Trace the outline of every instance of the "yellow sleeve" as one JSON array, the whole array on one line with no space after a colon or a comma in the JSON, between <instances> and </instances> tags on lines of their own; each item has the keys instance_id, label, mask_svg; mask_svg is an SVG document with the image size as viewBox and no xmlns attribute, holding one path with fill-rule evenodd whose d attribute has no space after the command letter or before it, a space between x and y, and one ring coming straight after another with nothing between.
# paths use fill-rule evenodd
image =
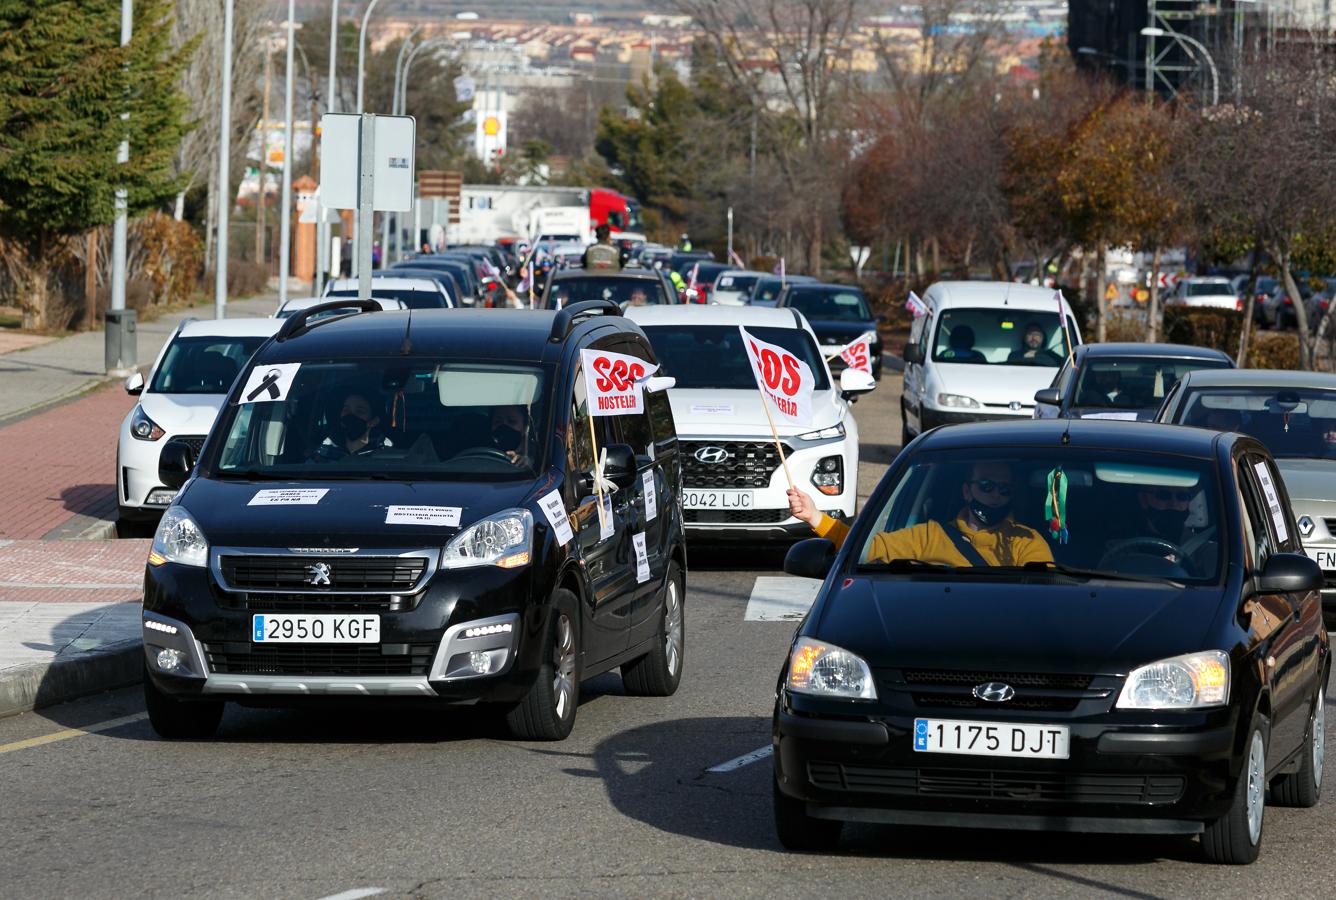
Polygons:
<instances>
[{"instance_id":1,"label":"yellow sleeve","mask_svg":"<svg viewBox=\"0 0 1336 900\"><path fill-rule=\"evenodd\" d=\"M925 559L930 527L930 523L924 523L890 532L882 532L875 535L863 562L888 562L898 559Z\"/></svg>"},{"instance_id":2,"label":"yellow sleeve","mask_svg":"<svg viewBox=\"0 0 1336 900\"><path fill-rule=\"evenodd\" d=\"M832 541L837 549L841 547L850 530L846 524L823 513L819 522L814 528L817 537L824 538Z\"/></svg>"},{"instance_id":3,"label":"yellow sleeve","mask_svg":"<svg viewBox=\"0 0 1336 900\"><path fill-rule=\"evenodd\" d=\"M1047 541L1037 532L1027 529L1027 534L1018 541L1018 565L1022 566L1030 562L1054 562L1051 549Z\"/></svg>"}]
</instances>

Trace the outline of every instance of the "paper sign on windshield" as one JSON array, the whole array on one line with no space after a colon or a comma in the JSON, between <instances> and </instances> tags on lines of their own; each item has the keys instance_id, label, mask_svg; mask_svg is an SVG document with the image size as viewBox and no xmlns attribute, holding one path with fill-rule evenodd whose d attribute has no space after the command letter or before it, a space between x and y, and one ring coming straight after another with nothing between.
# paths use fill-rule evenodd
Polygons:
<instances>
[{"instance_id":1,"label":"paper sign on windshield","mask_svg":"<svg viewBox=\"0 0 1336 900\"><path fill-rule=\"evenodd\" d=\"M387 509L385 523L450 527L457 527L461 519L462 509L457 507L389 505Z\"/></svg>"},{"instance_id":2,"label":"paper sign on windshield","mask_svg":"<svg viewBox=\"0 0 1336 900\"><path fill-rule=\"evenodd\" d=\"M590 415L604 416L636 414L644 411L643 389L645 382L659 367L636 357L612 352L586 349L581 352Z\"/></svg>"},{"instance_id":3,"label":"paper sign on windshield","mask_svg":"<svg viewBox=\"0 0 1336 900\"><path fill-rule=\"evenodd\" d=\"M285 399L302 363L288 363L254 367L251 372L239 399L241 403L280 401Z\"/></svg>"},{"instance_id":4,"label":"paper sign on windshield","mask_svg":"<svg viewBox=\"0 0 1336 900\"><path fill-rule=\"evenodd\" d=\"M765 342L749 334L745 328L739 326L758 387L773 411L785 423L800 425L810 424L812 416L812 396L816 380L809 366L783 347Z\"/></svg>"},{"instance_id":5,"label":"paper sign on windshield","mask_svg":"<svg viewBox=\"0 0 1336 900\"><path fill-rule=\"evenodd\" d=\"M870 359L870 346L873 336L869 331L848 344L841 350L839 355L849 368L871 375L872 371Z\"/></svg>"}]
</instances>

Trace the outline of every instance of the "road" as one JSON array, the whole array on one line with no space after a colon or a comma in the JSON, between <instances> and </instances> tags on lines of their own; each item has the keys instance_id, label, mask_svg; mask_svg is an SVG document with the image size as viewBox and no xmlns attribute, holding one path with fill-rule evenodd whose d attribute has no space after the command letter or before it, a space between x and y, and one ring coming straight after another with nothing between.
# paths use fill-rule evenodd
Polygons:
<instances>
[{"instance_id":1,"label":"road","mask_svg":"<svg viewBox=\"0 0 1336 900\"><path fill-rule=\"evenodd\" d=\"M1269 808L1262 859L1247 869L1225 869L1200 863L1195 842L1180 840L851 826L837 855L783 854L772 833L768 757L709 770L768 746L773 686L795 623L748 620L746 608L758 577L778 576L780 556L692 553L687 605L687 668L678 695L667 699L627 698L614 675L587 683L573 736L561 744L516 743L478 715L412 712L320 713L230 708L215 741L166 744L151 733L136 689L0 721L0 892L9 897L208 896L321 898L371 888L393 897L462 895L815 896L836 887L843 896L1315 896L1326 893L1336 873L1332 792L1315 811ZM899 377L889 372L879 389L856 406L864 444L859 486L866 495L897 448Z\"/></svg>"}]
</instances>

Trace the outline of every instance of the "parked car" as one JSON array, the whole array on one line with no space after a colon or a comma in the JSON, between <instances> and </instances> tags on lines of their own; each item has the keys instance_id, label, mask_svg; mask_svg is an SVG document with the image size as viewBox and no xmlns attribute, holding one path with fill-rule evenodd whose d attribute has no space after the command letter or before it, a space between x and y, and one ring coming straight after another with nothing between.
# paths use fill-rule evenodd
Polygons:
<instances>
[{"instance_id":1,"label":"parked car","mask_svg":"<svg viewBox=\"0 0 1336 900\"><path fill-rule=\"evenodd\" d=\"M1005 282L937 282L924 293L925 314L914 319L904 352L905 366L901 405L903 443L937 426L1002 418L1033 416L1035 392L1049 385L1071 349L1081 344L1080 330L1066 300L1056 300L1052 289Z\"/></svg>"},{"instance_id":2,"label":"parked car","mask_svg":"<svg viewBox=\"0 0 1336 900\"><path fill-rule=\"evenodd\" d=\"M279 329L281 323L273 318L240 318L217 320L188 319L179 324L145 376L136 372L125 381L126 393L139 398L120 426L116 458L118 519L133 528L134 523L155 522L172 501L177 490L161 482L158 473L161 449L174 440L199 451L235 378L254 351Z\"/></svg>"},{"instance_id":3,"label":"parked car","mask_svg":"<svg viewBox=\"0 0 1336 900\"><path fill-rule=\"evenodd\" d=\"M1245 433L1264 443L1275 459L1292 501L1304 549L1324 570L1323 607L1328 623L1336 629L1336 376L1310 372L1240 369L1192 372L1184 376L1157 416L1157 421Z\"/></svg>"},{"instance_id":4,"label":"parked car","mask_svg":"<svg viewBox=\"0 0 1336 900\"><path fill-rule=\"evenodd\" d=\"M1278 281L1263 303L1263 320L1267 327L1275 329L1285 329L1297 327L1297 317L1294 308L1296 298L1292 297L1285 287L1283 281ZM1296 278L1299 294L1298 302L1306 302L1313 292L1312 287L1308 284L1307 279Z\"/></svg>"},{"instance_id":5,"label":"parked car","mask_svg":"<svg viewBox=\"0 0 1336 900\"><path fill-rule=\"evenodd\" d=\"M1265 446L1248 436L1149 424L1066 420L965 425L928 432L897 457L851 528L821 525L827 536L798 543L787 552L786 573L824 580L780 670L773 722L774 816L779 839L789 849L825 850L836 844L844 821L1011 830L1084 831L1201 837L1202 853L1214 863L1255 861L1263 841L1266 805L1314 807L1320 798L1325 744L1325 689L1332 660L1317 595L1322 571L1302 553L1284 484Z\"/></svg>"},{"instance_id":6,"label":"parked car","mask_svg":"<svg viewBox=\"0 0 1336 900\"><path fill-rule=\"evenodd\" d=\"M766 277L767 273L745 270L729 269L718 273L710 292L710 302L722 305L746 305L751 289L759 279Z\"/></svg>"},{"instance_id":7,"label":"parked car","mask_svg":"<svg viewBox=\"0 0 1336 900\"><path fill-rule=\"evenodd\" d=\"M880 380L882 369L882 343L878 330L879 320L873 315L860 288L842 285L798 283L786 286L777 300L777 309L793 308L802 313L812 327L833 374L843 371L845 364L840 355L830 355L850 342L865 334L874 335L868 347L873 379Z\"/></svg>"},{"instance_id":8,"label":"parked car","mask_svg":"<svg viewBox=\"0 0 1336 900\"><path fill-rule=\"evenodd\" d=\"M1185 373L1197 369L1234 368L1234 360L1222 351L1187 345L1152 343L1102 343L1079 345L1058 371L1051 386L1035 393L1034 418L1095 418L1149 421L1154 419L1168 393Z\"/></svg>"},{"instance_id":9,"label":"parked car","mask_svg":"<svg viewBox=\"0 0 1336 900\"><path fill-rule=\"evenodd\" d=\"M776 422L789 470L796 482L815 491L823 509L846 521L856 513L859 448L858 429L850 402L876 385L864 372L847 371L837 383L829 373L810 325L795 311L716 306L650 306L628 309L626 316L641 326L654 348L663 375L676 380L668 392L679 437L683 476L682 499L688 537L702 542L784 540L803 534L806 526L790 516L786 477L742 340L739 325L760 339L791 351L810 367L816 380L812 404L814 415L810 425L796 426Z\"/></svg>"},{"instance_id":10,"label":"parked car","mask_svg":"<svg viewBox=\"0 0 1336 900\"><path fill-rule=\"evenodd\" d=\"M1240 309L1241 305L1236 292L1227 278L1214 276L1208 277L1193 277L1181 279L1173 291L1166 300L1166 305L1194 308L1209 308Z\"/></svg>"},{"instance_id":11,"label":"parked car","mask_svg":"<svg viewBox=\"0 0 1336 900\"><path fill-rule=\"evenodd\" d=\"M423 311L408 317L378 311L318 319L320 306L289 318L242 371L201 454L179 441L165 447L159 473L179 494L158 528L146 570L143 605L146 704L151 726L163 737L204 737L214 732L227 702L291 705L333 697L379 706L409 700L439 707L481 703L496 711L516 738L562 740L575 723L581 681L619 667L627 694L667 696L682 677L686 562L680 511L677 442L668 398L651 383L639 413L590 417L580 351L612 351L654 364L653 352L643 333L610 303L598 300L555 312ZM601 473L617 490L595 490L596 445Z\"/></svg>"}]
</instances>

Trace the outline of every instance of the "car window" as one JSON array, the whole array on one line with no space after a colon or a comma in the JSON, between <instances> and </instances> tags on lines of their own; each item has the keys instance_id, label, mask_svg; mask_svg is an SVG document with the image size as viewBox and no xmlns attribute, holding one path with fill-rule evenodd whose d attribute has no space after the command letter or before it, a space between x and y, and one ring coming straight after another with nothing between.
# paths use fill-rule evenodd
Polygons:
<instances>
[{"instance_id":1,"label":"car window","mask_svg":"<svg viewBox=\"0 0 1336 900\"><path fill-rule=\"evenodd\" d=\"M1178 408L1176 423L1225 431L1237 431L1256 437L1276 458L1336 458L1336 390L1276 388L1272 387L1231 386L1218 388L1189 389Z\"/></svg>"},{"instance_id":2,"label":"car window","mask_svg":"<svg viewBox=\"0 0 1336 900\"><path fill-rule=\"evenodd\" d=\"M654 441L658 449L656 456L667 446L676 442L676 431L668 391L658 391L647 393L647 413L651 426Z\"/></svg>"},{"instance_id":3,"label":"car window","mask_svg":"<svg viewBox=\"0 0 1336 900\"><path fill-rule=\"evenodd\" d=\"M1186 292L1187 296L1214 296L1233 293L1232 292L1228 283L1202 282L1188 282L1186 285Z\"/></svg>"},{"instance_id":4,"label":"car window","mask_svg":"<svg viewBox=\"0 0 1336 900\"><path fill-rule=\"evenodd\" d=\"M837 292L799 288L791 288L785 299L785 306L797 309L809 320L833 320L866 321L872 318L862 294L855 291L841 291Z\"/></svg>"},{"instance_id":5,"label":"car window","mask_svg":"<svg viewBox=\"0 0 1336 900\"><path fill-rule=\"evenodd\" d=\"M177 337L170 345L155 373L149 391L159 393L192 394L224 394L228 392L236 377L252 354L268 337L261 335L237 337Z\"/></svg>"},{"instance_id":6,"label":"car window","mask_svg":"<svg viewBox=\"0 0 1336 900\"><path fill-rule=\"evenodd\" d=\"M702 388L756 390L756 384L738 326L682 324L647 326L643 329L649 338L663 375L674 377L678 389L695 389ZM756 327L747 330L757 338L785 348L807 364L813 372L816 390L826 390L830 387L826 366L814 341L804 328Z\"/></svg>"},{"instance_id":7,"label":"car window","mask_svg":"<svg viewBox=\"0 0 1336 900\"><path fill-rule=\"evenodd\" d=\"M725 291L747 292L755 285L759 277L754 275L722 275L718 280L715 286L716 290Z\"/></svg>"},{"instance_id":8,"label":"car window","mask_svg":"<svg viewBox=\"0 0 1336 900\"><path fill-rule=\"evenodd\" d=\"M620 278L589 276L553 279L548 294L545 308L556 309L576 302L605 299L617 303L620 308L625 309L631 306L663 305L671 302L660 278Z\"/></svg>"},{"instance_id":9,"label":"car window","mask_svg":"<svg viewBox=\"0 0 1336 900\"><path fill-rule=\"evenodd\" d=\"M613 425L618 416L593 416L593 433L592 437L583 368L577 370L571 402L571 426L566 435L569 469L573 474L590 473L595 465L592 441L595 435L600 448L619 440Z\"/></svg>"},{"instance_id":10,"label":"car window","mask_svg":"<svg viewBox=\"0 0 1336 900\"><path fill-rule=\"evenodd\" d=\"M417 289L383 288L375 286L373 281L372 293L377 297L400 300L408 309L420 309L443 308L447 306L446 299L439 291L426 288ZM325 296L337 298L358 296L358 290L337 290L328 292Z\"/></svg>"},{"instance_id":11,"label":"car window","mask_svg":"<svg viewBox=\"0 0 1336 900\"><path fill-rule=\"evenodd\" d=\"M1237 473L1240 491L1244 502L1244 510L1246 519L1245 534L1250 557L1256 571L1260 571L1276 548L1269 520L1268 509L1258 487L1255 475L1250 469L1250 462L1241 458L1242 465Z\"/></svg>"},{"instance_id":12,"label":"car window","mask_svg":"<svg viewBox=\"0 0 1336 900\"><path fill-rule=\"evenodd\" d=\"M1063 329L1057 313L1028 310L1012 310L997 308L951 308L942 311L938 317L933 343L932 360L960 364L1021 364L1058 367L1067 355ZM1037 331L1041 336L1036 348L1030 348L1026 336Z\"/></svg>"},{"instance_id":13,"label":"car window","mask_svg":"<svg viewBox=\"0 0 1336 900\"><path fill-rule=\"evenodd\" d=\"M1160 359L1099 357L1086 359L1077 382L1073 405L1081 407L1128 410L1157 410L1168 394L1186 372L1198 369L1225 368L1230 365L1225 360L1164 360Z\"/></svg>"}]
</instances>

